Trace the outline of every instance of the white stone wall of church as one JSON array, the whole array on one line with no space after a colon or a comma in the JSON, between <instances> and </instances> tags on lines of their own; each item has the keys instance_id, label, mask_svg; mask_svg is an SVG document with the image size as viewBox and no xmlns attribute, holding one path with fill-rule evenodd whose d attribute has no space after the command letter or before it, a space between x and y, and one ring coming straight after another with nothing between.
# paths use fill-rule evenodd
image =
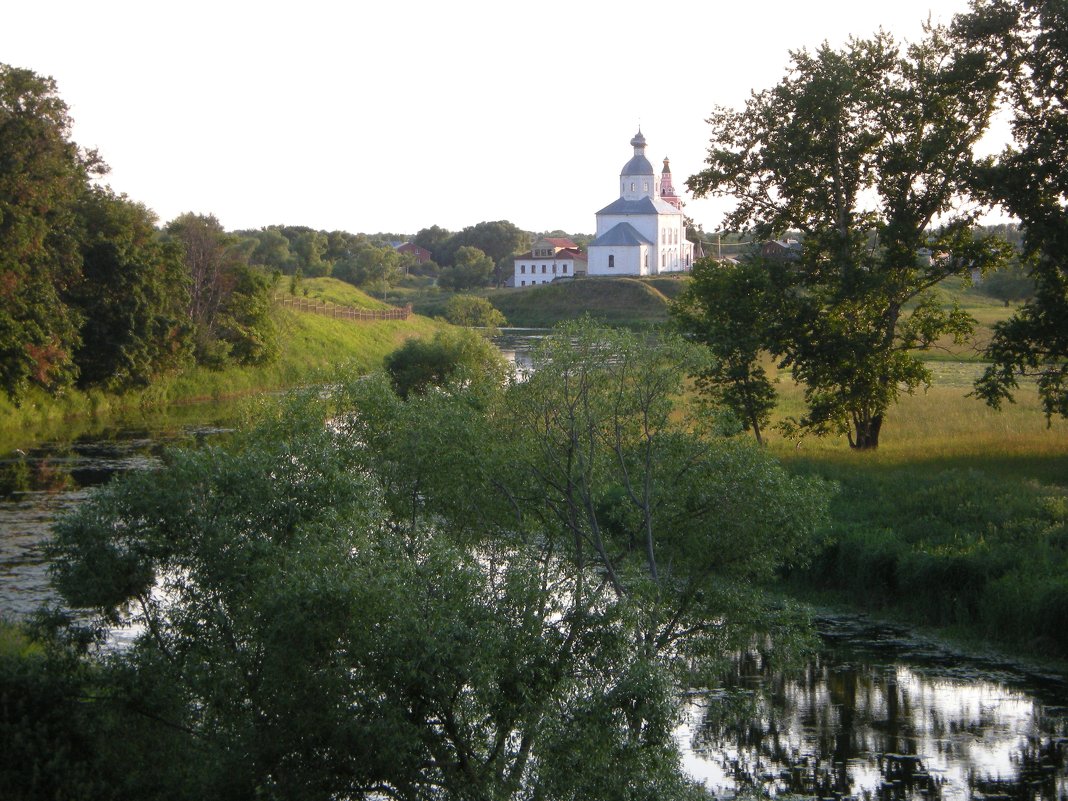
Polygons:
<instances>
[{"instance_id":1,"label":"white stone wall of church","mask_svg":"<svg viewBox=\"0 0 1068 801\"><path fill-rule=\"evenodd\" d=\"M620 196L628 200L636 200L646 197L654 197L659 190L659 181L652 175L642 175L638 176L620 176Z\"/></svg>"},{"instance_id":2,"label":"white stone wall of church","mask_svg":"<svg viewBox=\"0 0 1068 801\"><path fill-rule=\"evenodd\" d=\"M648 250L647 246L633 247L604 247L589 247L588 258L589 256L588 274L592 276L599 275L608 276L617 275L644 275L642 264L644 255ZM609 256L613 256L614 267L609 267Z\"/></svg>"}]
</instances>

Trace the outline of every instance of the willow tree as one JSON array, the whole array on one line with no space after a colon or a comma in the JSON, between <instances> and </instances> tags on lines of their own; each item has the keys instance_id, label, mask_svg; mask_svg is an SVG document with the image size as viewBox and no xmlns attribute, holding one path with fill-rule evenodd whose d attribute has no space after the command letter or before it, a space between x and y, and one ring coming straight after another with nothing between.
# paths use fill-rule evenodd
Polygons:
<instances>
[{"instance_id":1,"label":"willow tree","mask_svg":"<svg viewBox=\"0 0 1068 801\"><path fill-rule=\"evenodd\" d=\"M111 482L57 529L54 545L59 586L70 603L93 610L105 620L139 622L135 645L108 658L119 679L108 705L142 724L134 742L116 741L109 753L166 740L167 798L360 798L485 800L708 798L684 773L674 734L684 681L707 687L726 653L789 621L789 612L763 598L757 586L781 564L804 555L825 509L826 485L790 475L753 444L704 432L675 406L698 348L673 341L583 327L560 329L536 355L537 370L525 382L446 381L441 387L399 398L384 375L344 383L328 407L321 392L298 400L220 445L170 454L165 467ZM162 766L133 759L126 781L133 797L151 798Z\"/></svg>"},{"instance_id":2,"label":"willow tree","mask_svg":"<svg viewBox=\"0 0 1068 801\"><path fill-rule=\"evenodd\" d=\"M759 294L769 323L759 334L764 346L805 386L806 413L793 422L794 431L845 434L854 449L876 449L886 414L899 396L931 383L931 374L917 354L949 335L960 342L975 324L961 309L942 304L932 290L944 279L996 264L1003 254L996 242L975 240L971 231L977 210L963 209L960 202L973 166L973 147L988 128L999 86L994 60L981 49L964 47L944 29L928 28L922 42L902 47L884 32L837 49L825 44L814 52L795 51L787 76L773 88L753 94L742 110L717 109L708 121L712 131L705 169L687 180L695 196L726 196L737 201L725 227L748 230L764 240L799 231L804 243L798 259L769 273L769 285Z\"/></svg>"}]
</instances>

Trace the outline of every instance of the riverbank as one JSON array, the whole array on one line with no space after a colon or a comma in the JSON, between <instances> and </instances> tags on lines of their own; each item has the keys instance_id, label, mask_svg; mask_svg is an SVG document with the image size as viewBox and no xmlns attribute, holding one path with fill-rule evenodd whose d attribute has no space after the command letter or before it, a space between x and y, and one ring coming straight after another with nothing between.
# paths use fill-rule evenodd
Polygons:
<instances>
[{"instance_id":1,"label":"riverbank","mask_svg":"<svg viewBox=\"0 0 1068 801\"><path fill-rule=\"evenodd\" d=\"M208 401L219 401L323 382L341 370L362 373L380 366L383 357L411 337L429 336L442 325L425 317L413 316L408 319L365 322L339 320L278 308L273 311L279 331L280 356L270 364L253 367L231 366L217 371L198 366L165 378L146 389L119 394L96 391L70 391L57 398L38 390L31 390L18 408L0 396L0 453L26 447L34 443L69 436L70 432L118 419L157 414L166 409Z\"/></svg>"},{"instance_id":2,"label":"riverbank","mask_svg":"<svg viewBox=\"0 0 1068 801\"><path fill-rule=\"evenodd\" d=\"M904 398L888 415L878 452L855 453L843 439L804 439L800 444L770 436L769 447L794 472L831 479L837 486L825 541L807 567L791 570L787 586L795 593L930 628L971 646L980 643L1041 659L1068 660L1068 496L1068 421L1053 419L1048 428L1033 387L1024 387L1014 404L997 413L967 394L980 364L943 362L929 365L939 372L936 385L924 395ZM783 380L781 414L799 404L796 387Z\"/></svg>"}]
</instances>

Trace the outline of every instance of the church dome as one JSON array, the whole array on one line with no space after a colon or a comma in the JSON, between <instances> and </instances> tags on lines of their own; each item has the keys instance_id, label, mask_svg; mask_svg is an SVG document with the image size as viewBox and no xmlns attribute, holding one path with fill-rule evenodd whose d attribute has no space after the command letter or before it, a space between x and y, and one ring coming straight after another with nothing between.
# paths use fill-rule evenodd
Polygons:
<instances>
[{"instance_id":1,"label":"church dome","mask_svg":"<svg viewBox=\"0 0 1068 801\"><path fill-rule=\"evenodd\" d=\"M621 177L626 176L641 176L654 175L654 170L652 165L644 154L646 144L646 140L640 129L636 135L631 139L630 143L634 149L634 156L629 160L620 173Z\"/></svg>"},{"instance_id":2,"label":"church dome","mask_svg":"<svg viewBox=\"0 0 1068 801\"><path fill-rule=\"evenodd\" d=\"M635 155L623 168L620 174L621 176L640 175L654 175L654 170L652 165L644 155Z\"/></svg>"}]
</instances>

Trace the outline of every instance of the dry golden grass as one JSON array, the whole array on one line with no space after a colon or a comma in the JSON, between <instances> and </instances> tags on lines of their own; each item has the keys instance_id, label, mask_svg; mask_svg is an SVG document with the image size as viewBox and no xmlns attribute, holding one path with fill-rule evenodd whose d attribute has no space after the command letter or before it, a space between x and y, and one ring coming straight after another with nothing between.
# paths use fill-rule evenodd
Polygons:
<instances>
[{"instance_id":1,"label":"dry golden grass","mask_svg":"<svg viewBox=\"0 0 1068 801\"><path fill-rule=\"evenodd\" d=\"M861 453L851 450L845 437L804 438L800 443L783 438L776 429L768 433L769 448L785 459L819 460L860 469L900 467L911 464L923 469L973 468L1000 475L1068 485L1068 421L1054 418L1048 427L1034 385L1023 385L1014 404L1008 404L999 412L970 396L972 382L982 369L982 364L963 362L929 362L936 381L928 391L904 397L888 411L881 433L878 451ZM785 377L776 385L781 397L775 419L803 413L802 389Z\"/></svg>"}]
</instances>

